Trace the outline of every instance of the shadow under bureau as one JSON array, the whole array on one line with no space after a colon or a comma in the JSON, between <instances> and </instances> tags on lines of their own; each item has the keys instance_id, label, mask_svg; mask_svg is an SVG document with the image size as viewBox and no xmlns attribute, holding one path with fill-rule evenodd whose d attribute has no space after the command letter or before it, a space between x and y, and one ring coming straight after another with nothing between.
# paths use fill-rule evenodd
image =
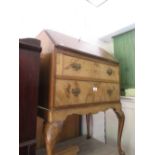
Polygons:
<instances>
[{"instance_id":1,"label":"shadow under bureau","mask_svg":"<svg viewBox=\"0 0 155 155\"><path fill-rule=\"evenodd\" d=\"M65 120L68 116L73 114L86 115L87 121L87 129L88 133L87 138L91 137L89 129L89 123L91 115L95 113L109 109L113 109L117 116L119 121L118 138L118 150L120 155L126 154L122 151L121 144L121 138L124 122L125 117L123 111L121 110L120 97L119 64L114 57L104 50L93 46L86 43L82 41L51 30L43 30L37 37L41 42L42 49L41 56L40 89L39 110L39 114L46 120L45 125L44 135L47 155L54 155L53 151L56 140L57 135L61 132L62 127ZM97 53L100 55L94 55L89 53Z\"/></svg>"}]
</instances>

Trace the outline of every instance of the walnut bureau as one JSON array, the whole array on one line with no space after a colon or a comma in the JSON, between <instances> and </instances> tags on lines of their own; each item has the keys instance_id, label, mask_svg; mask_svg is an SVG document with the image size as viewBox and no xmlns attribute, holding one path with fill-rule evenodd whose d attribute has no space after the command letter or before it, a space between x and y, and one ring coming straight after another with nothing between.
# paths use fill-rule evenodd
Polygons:
<instances>
[{"instance_id":1,"label":"walnut bureau","mask_svg":"<svg viewBox=\"0 0 155 155\"><path fill-rule=\"evenodd\" d=\"M53 151L57 136L61 131L63 123L68 116L73 114L86 115L87 123L88 137L90 137L89 126L89 121L92 114L112 108L116 114L118 118L119 123L118 130L118 150L120 155L124 155L125 154L121 146L121 140L122 132L124 124L125 117L123 111L121 110L120 97L120 89L119 64L112 55L111 55L104 50L93 46L86 43L82 41L51 30L43 30L37 37L41 42L42 49L41 56L41 64L40 85L39 114L46 120L44 133L46 149L47 155L53 155ZM99 53L100 56L91 54L89 53Z\"/></svg>"}]
</instances>

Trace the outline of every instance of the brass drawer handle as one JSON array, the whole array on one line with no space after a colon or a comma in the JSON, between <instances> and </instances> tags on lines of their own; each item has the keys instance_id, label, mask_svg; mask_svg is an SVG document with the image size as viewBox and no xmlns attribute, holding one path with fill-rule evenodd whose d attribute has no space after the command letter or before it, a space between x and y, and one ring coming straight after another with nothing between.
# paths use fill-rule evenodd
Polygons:
<instances>
[{"instance_id":1,"label":"brass drawer handle","mask_svg":"<svg viewBox=\"0 0 155 155\"><path fill-rule=\"evenodd\" d=\"M74 88L73 90L72 88L72 93L74 96L78 96L80 93L80 89L78 88Z\"/></svg>"},{"instance_id":2,"label":"brass drawer handle","mask_svg":"<svg viewBox=\"0 0 155 155\"><path fill-rule=\"evenodd\" d=\"M72 63L71 66L73 69L77 71L81 69L81 64L77 63Z\"/></svg>"},{"instance_id":3,"label":"brass drawer handle","mask_svg":"<svg viewBox=\"0 0 155 155\"><path fill-rule=\"evenodd\" d=\"M108 89L107 92L108 95L111 96L113 92L113 90L112 89Z\"/></svg>"},{"instance_id":4,"label":"brass drawer handle","mask_svg":"<svg viewBox=\"0 0 155 155\"><path fill-rule=\"evenodd\" d=\"M112 75L113 71L111 68L108 68L107 73L109 76Z\"/></svg>"}]
</instances>

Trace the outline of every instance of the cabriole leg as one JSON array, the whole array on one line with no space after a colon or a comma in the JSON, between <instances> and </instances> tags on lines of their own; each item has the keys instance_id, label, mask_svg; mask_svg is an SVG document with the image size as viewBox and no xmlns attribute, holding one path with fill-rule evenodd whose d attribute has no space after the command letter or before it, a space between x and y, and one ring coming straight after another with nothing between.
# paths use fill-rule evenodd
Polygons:
<instances>
[{"instance_id":1,"label":"cabriole leg","mask_svg":"<svg viewBox=\"0 0 155 155\"><path fill-rule=\"evenodd\" d=\"M115 114L116 113L118 120L118 136L117 140L118 150L120 155L125 155L125 153L122 149L121 142L122 133L124 125L125 117L124 112L120 109L118 110L114 109Z\"/></svg>"},{"instance_id":2,"label":"cabriole leg","mask_svg":"<svg viewBox=\"0 0 155 155\"><path fill-rule=\"evenodd\" d=\"M54 148L56 141L56 139L59 133L60 133L63 126L63 122L59 121L54 121L56 122L50 122L52 123L47 122L45 125L44 133L45 135L45 139L46 151L46 155L54 155Z\"/></svg>"},{"instance_id":3,"label":"cabriole leg","mask_svg":"<svg viewBox=\"0 0 155 155\"><path fill-rule=\"evenodd\" d=\"M86 114L86 118L87 132L87 139L90 139L92 137L90 129L90 122L92 119L92 114Z\"/></svg>"}]
</instances>

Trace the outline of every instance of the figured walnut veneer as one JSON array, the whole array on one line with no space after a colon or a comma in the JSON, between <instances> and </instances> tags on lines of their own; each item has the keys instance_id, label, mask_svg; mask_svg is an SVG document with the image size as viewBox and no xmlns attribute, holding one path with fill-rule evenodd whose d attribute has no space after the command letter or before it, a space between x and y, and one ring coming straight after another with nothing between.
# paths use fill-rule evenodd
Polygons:
<instances>
[{"instance_id":1,"label":"figured walnut veneer","mask_svg":"<svg viewBox=\"0 0 155 155\"><path fill-rule=\"evenodd\" d=\"M119 82L119 67L115 65L111 65L101 62L94 61L76 57L65 55L67 54L62 54L58 53L56 56L57 60L56 75L61 76L73 76L73 75L80 78L90 78L90 77L94 80L99 80L97 79L104 80L111 82Z\"/></svg>"},{"instance_id":2,"label":"figured walnut veneer","mask_svg":"<svg viewBox=\"0 0 155 155\"><path fill-rule=\"evenodd\" d=\"M55 101L55 105L53 106L57 107L69 105L81 105L79 104L85 105L91 103L98 103L115 101L119 101L119 85L114 83L95 82L86 81L68 80L58 80L60 79L56 80L56 88Z\"/></svg>"},{"instance_id":3,"label":"figured walnut veneer","mask_svg":"<svg viewBox=\"0 0 155 155\"><path fill-rule=\"evenodd\" d=\"M56 142L57 135L61 132L63 124L65 120L68 116L73 114L86 115L87 120L87 124L88 138L92 137L91 136L90 131L90 127L89 127L91 115L100 111L104 111L110 108L113 109L117 116L119 121L118 140L118 150L120 155L124 155L121 146L121 138L124 122L124 114L121 108L120 99L119 68L119 64L114 57L104 50L93 46L86 43L65 35L49 30L45 30L39 34L37 38L41 40L42 51L41 54L40 95L40 104L39 102L40 115L46 119L44 134L46 147L47 155L54 155L54 146ZM102 56L89 54L93 52L102 54Z\"/></svg>"}]
</instances>

